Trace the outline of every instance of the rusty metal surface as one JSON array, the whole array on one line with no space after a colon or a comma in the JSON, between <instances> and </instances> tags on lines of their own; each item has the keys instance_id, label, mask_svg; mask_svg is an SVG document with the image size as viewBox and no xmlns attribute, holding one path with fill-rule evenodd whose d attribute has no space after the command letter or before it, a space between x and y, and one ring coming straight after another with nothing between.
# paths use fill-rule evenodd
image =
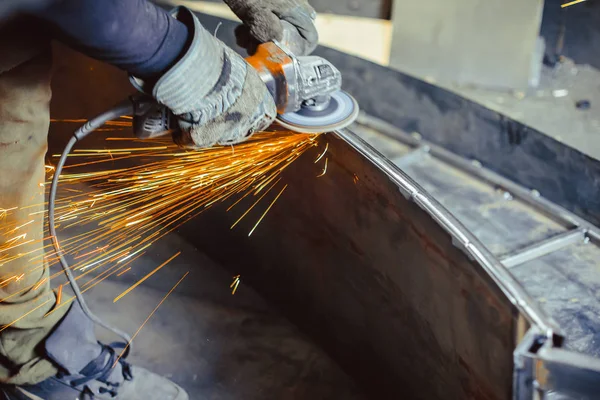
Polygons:
<instances>
[{"instance_id":1,"label":"rusty metal surface","mask_svg":"<svg viewBox=\"0 0 600 400\"><path fill-rule=\"evenodd\" d=\"M456 246L454 239L420 206L405 197L395 182L339 138L329 135L329 167L325 177L315 178L319 171L312 162L318 151L294 164L286 175L287 191L250 239L243 227L232 232L226 228L236 217L216 210L182 230L205 247L211 257L241 274L284 311L287 316L320 342L327 351L375 397L393 395L400 388L407 397L418 399L455 398L510 399L514 339L515 311L512 305L481 267Z\"/></svg>"}]
</instances>

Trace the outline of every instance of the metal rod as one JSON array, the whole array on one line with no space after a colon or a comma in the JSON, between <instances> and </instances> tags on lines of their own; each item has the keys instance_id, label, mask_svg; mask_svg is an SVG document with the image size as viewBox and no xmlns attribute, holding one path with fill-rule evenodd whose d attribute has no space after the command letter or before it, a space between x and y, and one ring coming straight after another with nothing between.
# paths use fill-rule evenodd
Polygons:
<instances>
[{"instance_id":1,"label":"metal rod","mask_svg":"<svg viewBox=\"0 0 600 400\"><path fill-rule=\"evenodd\" d=\"M586 230L582 228L568 231L543 240L521 249L500 257L500 260L505 267L512 268L525 263L544 256L574 244L584 242L586 237Z\"/></svg>"}]
</instances>

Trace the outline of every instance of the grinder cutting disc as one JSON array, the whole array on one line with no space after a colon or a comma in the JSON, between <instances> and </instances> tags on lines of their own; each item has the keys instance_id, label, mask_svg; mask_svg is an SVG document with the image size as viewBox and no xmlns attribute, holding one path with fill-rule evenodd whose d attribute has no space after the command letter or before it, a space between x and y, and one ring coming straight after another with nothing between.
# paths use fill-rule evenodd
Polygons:
<instances>
[{"instance_id":1,"label":"grinder cutting disc","mask_svg":"<svg viewBox=\"0 0 600 400\"><path fill-rule=\"evenodd\" d=\"M328 105L322 109L318 109L304 106L297 112L278 115L277 122L284 127L293 131L307 133L315 133L330 132L347 127L355 121L359 112L359 106L355 99L350 95L342 90L331 94L331 99Z\"/></svg>"}]
</instances>

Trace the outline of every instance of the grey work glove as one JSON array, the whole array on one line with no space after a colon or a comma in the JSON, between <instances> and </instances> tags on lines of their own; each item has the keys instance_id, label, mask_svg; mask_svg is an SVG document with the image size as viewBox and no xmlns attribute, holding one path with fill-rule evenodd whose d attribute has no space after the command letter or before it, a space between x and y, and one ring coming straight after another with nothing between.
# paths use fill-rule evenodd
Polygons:
<instances>
[{"instance_id":1,"label":"grey work glove","mask_svg":"<svg viewBox=\"0 0 600 400\"><path fill-rule=\"evenodd\" d=\"M316 48L318 41L318 34L314 22L317 14L311 5L305 0L224 0L233 12L242 20L243 24L236 29L237 44L247 49L251 55L258 44L276 40L288 45L296 56L304 56L310 54ZM286 32L291 28L293 32Z\"/></svg>"},{"instance_id":2,"label":"grey work glove","mask_svg":"<svg viewBox=\"0 0 600 400\"><path fill-rule=\"evenodd\" d=\"M152 90L152 95L158 103L168 107L178 119L180 129L173 134L174 141L181 146L203 148L217 144L228 145L242 142L255 132L264 130L271 125L276 116L276 105L266 86L260 78L257 72L239 55L204 29L195 15L185 7L179 7L175 13L177 19L186 24L193 35L188 49L181 59L157 81Z\"/></svg>"}]
</instances>

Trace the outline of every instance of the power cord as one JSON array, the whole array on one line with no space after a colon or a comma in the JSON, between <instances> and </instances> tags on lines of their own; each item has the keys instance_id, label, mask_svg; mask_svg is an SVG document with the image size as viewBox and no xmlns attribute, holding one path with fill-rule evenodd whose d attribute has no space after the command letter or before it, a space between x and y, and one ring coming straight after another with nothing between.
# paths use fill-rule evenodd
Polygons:
<instances>
[{"instance_id":1,"label":"power cord","mask_svg":"<svg viewBox=\"0 0 600 400\"><path fill-rule=\"evenodd\" d=\"M127 351L129 353L131 346L131 338L127 333L109 325L104 322L89 309L60 246L55 225L55 207L58 184L61 173L69 154L77 142L81 140L110 120L118 118L124 115L131 115L134 111L134 104L133 99L127 99L109 110L88 121L75 132L65 147L57 164L50 188L49 199L48 214L50 235L61 266L68 280L75 295L76 299L86 316L95 323L112 332L123 339L130 344Z\"/></svg>"}]
</instances>

